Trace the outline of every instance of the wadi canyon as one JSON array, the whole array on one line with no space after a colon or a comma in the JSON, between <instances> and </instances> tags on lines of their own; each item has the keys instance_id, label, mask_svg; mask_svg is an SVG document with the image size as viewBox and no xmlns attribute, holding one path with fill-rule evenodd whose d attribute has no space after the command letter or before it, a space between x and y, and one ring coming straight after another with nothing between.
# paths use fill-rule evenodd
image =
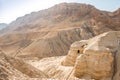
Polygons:
<instances>
[{"instance_id":1,"label":"wadi canyon","mask_svg":"<svg viewBox=\"0 0 120 80\"><path fill-rule=\"evenodd\" d=\"M11 23L5 28L0 31L0 51L1 49L0 56L0 80L56 80L120 80L120 55L119 51L120 45L120 9L113 12L103 11L98 9L93 6L88 4L74 3L61 3L54 6L50 8L37 12L33 12L22 17L17 18L16 20Z\"/></svg>"}]
</instances>

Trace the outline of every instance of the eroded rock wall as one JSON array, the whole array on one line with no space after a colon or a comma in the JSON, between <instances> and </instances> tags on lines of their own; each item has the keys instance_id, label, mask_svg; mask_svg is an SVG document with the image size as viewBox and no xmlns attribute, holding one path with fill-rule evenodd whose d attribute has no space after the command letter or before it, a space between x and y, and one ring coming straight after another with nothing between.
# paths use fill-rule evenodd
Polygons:
<instances>
[{"instance_id":1,"label":"eroded rock wall","mask_svg":"<svg viewBox=\"0 0 120 80\"><path fill-rule=\"evenodd\" d=\"M107 80L118 80L120 79L119 60L120 55L119 51L120 41L119 35L120 37L120 31L112 31L110 32L104 33L97 36L88 40L82 41L78 41L72 44L69 52L65 59L62 61L63 65L68 66L74 66L74 70L73 73L76 77L80 78L84 76L90 77L88 78L90 79ZM80 52L80 54L78 54L78 49ZM72 52L73 51L75 52Z\"/></svg>"}]
</instances>

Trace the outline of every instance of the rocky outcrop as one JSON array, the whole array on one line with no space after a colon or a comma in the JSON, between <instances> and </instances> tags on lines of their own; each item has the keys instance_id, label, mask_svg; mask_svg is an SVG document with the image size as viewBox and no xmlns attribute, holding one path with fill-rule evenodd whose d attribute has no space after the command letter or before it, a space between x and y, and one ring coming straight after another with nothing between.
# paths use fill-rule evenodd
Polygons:
<instances>
[{"instance_id":1,"label":"rocky outcrop","mask_svg":"<svg viewBox=\"0 0 120 80\"><path fill-rule=\"evenodd\" d=\"M82 54L84 49L87 44L87 41L86 40L82 40L80 41L74 42L71 46L69 51L68 54L65 59L62 63L62 65L70 66L74 66L74 65L76 61L76 57L77 59L78 55Z\"/></svg>"},{"instance_id":2,"label":"rocky outcrop","mask_svg":"<svg viewBox=\"0 0 120 80\"><path fill-rule=\"evenodd\" d=\"M106 80L110 80L115 79L115 80L119 79L119 57L120 39L120 31L112 31L110 32L104 33L100 35L90 39L86 40L79 41L72 44L68 54L64 60L63 60L62 64L66 66L74 66L74 74L75 76L80 78L84 76L86 76L90 78L91 79L97 79L102 80L102 79Z\"/></svg>"},{"instance_id":3,"label":"rocky outcrop","mask_svg":"<svg viewBox=\"0 0 120 80\"><path fill-rule=\"evenodd\" d=\"M112 53L108 52L104 52L100 51L96 52L98 51L93 52L95 51L91 51L90 53L80 55L77 59L76 61L74 75L80 78L81 77L85 75L87 75L91 77L89 78L96 79L102 79L111 78L111 77L113 74L113 58Z\"/></svg>"},{"instance_id":4,"label":"rocky outcrop","mask_svg":"<svg viewBox=\"0 0 120 80\"><path fill-rule=\"evenodd\" d=\"M4 53L0 52L0 80L9 80L18 79L19 80L21 78L22 79L29 78L27 75L23 74L19 71L16 69L11 65L10 64L8 61L7 63L6 56Z\"/></svg>"},{"instance_id":5,"label":"rocky outcrop","mask_svg":"<svg viewBox=\"0 0 120 80\"><path fill-rule=\"evenodd\" d=\"M35 78L38 79L36 78L40 79L44 78L48 78L48 76L43 72L28 64L22 60L5 55L3 52L0 52L0 80L24 80L28 79L31 80Z\"/></svg>"}]
</instances>

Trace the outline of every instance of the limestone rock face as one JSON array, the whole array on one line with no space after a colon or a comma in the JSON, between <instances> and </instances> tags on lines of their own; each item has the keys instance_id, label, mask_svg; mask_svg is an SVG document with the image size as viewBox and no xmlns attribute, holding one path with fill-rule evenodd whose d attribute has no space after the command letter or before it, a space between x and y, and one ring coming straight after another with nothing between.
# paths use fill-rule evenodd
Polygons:
<instances>
[{"instance_id":1,"label":"limestone rock face","mask_svg":"<svg viewBox=\"0 0 120 80\"><path fill-rule=\"evenodd\" d=\"M112 76L113 74L113 58L112 53L99 51L98 53L96 52L92 52L89 54L90 53L86 54L82 54L77 58L75 66L75 70L74 75L80 78L81 77L85 75L91 75L89 76L93 79L97 79L108 78Z\"/></svg>"},{"instance_id":2,"label":"limestone rock face","mask_svg":"<svg viewBox=\"0 0 120 80\"><path fill-rule=\"evenodd\" d=\"M84 49L87 44L87 41L85 40L80 40L82 41L78 41L72 44L69 51L67 56L66 57L64 61L63 59L62 65L70 66L74 66L74 65L76 61L77 56L81 54L82 54Z\"/></svg>"},{"instance_id":3,"label":"limestone rock face","mask_svg":"<svg viewBox=\"0 0 120 80\"><path fill-rule=\"evenodd\" d=\"M114 78L115 80L120 79L119 72L119 57L120 36L120 31L113 31L109 32L101 34L100 35L90 39L86 40L78 41L72 44L70 48L69 52L65 59L63 60L62 64L66 66L74 66L74 74L75 76L80 78L84 76L90 77L88 78L91 79L97 79L102 80L102 79L106 80L110 80Z\"/></svg>"}]
</instances>

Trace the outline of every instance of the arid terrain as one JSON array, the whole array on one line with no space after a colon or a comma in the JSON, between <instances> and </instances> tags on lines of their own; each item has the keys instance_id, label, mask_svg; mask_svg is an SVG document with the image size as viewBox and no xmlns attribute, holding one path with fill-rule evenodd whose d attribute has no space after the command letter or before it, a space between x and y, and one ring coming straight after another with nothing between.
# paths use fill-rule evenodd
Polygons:
<instances>
[{"instance_id":1,"label":"arid terrain","mask_svg":"<svg viewBox=\"0 0 120 80\"><path fill-rule=\"evenodd\" d=\"M120 55L119 51L120 45L120 8L113 12L103 11L98 9L91 5L78 3L62 3L54 6L50 8L37 12L33 12L22 17L17 18L16 20L11 23L5 28L0 31L0 80L47 80L51 79L56 80L120 80Z\"/></svg>"}]
</instances>

